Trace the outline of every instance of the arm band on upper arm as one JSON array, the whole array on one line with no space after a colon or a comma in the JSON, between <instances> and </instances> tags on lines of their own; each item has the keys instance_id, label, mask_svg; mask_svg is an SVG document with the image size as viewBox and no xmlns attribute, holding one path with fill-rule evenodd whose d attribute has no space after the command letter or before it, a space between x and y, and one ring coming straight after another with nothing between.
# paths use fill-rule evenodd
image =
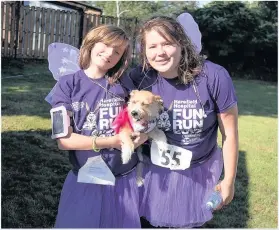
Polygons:
<instances>
[{"instance_id":1,"label":"arm band on upper arm","mask_svg":"<svg viewBox=\"0 0 279 230\"><path fill-rule=\"evenodd\" d=\"M53 108L50 110L51 118L52 130L52 134L51 138L54 139L67 136L70 124L70 119L66 109L64 106L58 106L60 107Z\"/></svg>"}]
</instances>

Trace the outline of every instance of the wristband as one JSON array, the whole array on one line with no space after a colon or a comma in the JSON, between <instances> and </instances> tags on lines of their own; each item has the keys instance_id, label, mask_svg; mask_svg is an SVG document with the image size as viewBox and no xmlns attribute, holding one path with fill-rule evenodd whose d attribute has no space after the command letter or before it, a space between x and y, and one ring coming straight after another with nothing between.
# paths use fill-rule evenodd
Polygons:
<instances>
[{"instance_id":1,"label":"wristband","mask_svg":"<svg viewBox=\"0 0 279 230\"><path fill-rule=\"evenodd\" d=\"M97 149L96 146L96 140L97 136L93 136L92 141L92 147L93 151L98 152L101 150L99 149Z\"/></svg>"}]
</instances>

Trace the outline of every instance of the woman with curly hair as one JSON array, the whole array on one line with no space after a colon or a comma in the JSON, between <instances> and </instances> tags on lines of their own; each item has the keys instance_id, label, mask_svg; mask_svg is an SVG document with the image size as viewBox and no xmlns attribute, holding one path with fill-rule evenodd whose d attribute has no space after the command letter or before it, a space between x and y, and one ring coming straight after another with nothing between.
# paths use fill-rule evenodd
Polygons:
<instances>
[{"instance_id":1,"label":"woman with curly hair","mask_svg":"<svg viewBox=\"0 0 279 230\"><path fill-rule=\"evenodd\" d=\"M215 209L219 209L224 205L229 204L233 198L238 155L238 131L237 126L238 114L237 101L232 81L226 69L207 60L203 60L199 54L199 50L187 35L180 24L174 19L167 17L156 17L149 20L142 25L139 36L141 57L141 65L131 70L128 74L138 88L148 90L162 97L164 104L165 110L160 116L158 123L159 127L164 130L167 137L167 151L163 150L152 141L150 148L150 161L147 165L145 178L140 207L140 215L149 221L151 225L168 227L183 228L199 227L212 218L212 211L206 208L206 202L209 196L216 188L220 191L223 202ZM218 127L222 135L222 150L217 143L217 137ZM224 180L219 181L224 166Z\"/></svg>"}]
</instances>

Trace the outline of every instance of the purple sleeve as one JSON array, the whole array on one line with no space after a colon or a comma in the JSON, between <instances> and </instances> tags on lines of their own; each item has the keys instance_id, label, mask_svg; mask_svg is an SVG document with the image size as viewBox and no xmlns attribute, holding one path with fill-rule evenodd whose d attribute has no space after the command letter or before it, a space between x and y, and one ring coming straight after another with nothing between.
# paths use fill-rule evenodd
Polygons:
<instances>
[{"instance_id":1,"label":"purple sleeve","mask_svg":"<svg viewBox=\"0 0 279 230\"><path fill-rule=\"evenodd\" d=\"M131 91L135 89L135 86L133 81L128 74L126 74L122 76L119 81L120 81L121 84L127 92L129 95Z\"/></svg>"},{"instance_id":2,"label":"purple sleeve","mask_svg":"<svg viewBox=\"0 0 279 230\"><path fill-rule=\"evenodd\" d=\"M216 105L216 112L219 113L225 112L227 110L232 107L237 103L237 99L235 91L232 80L228 72L225 68L221 67L215 72L214 81L211 89L211 93Z\"/></svg>"},{"instance_id":3,"label":"purple sleeve","mask_svg":"<svg viewBox=\"0 0 279 230\"><path fill-rule=\"evenodd\" d=\"M60 78L55 87L54 93L52 97L51 103L52 107L57 107L63 105L68 111L72 111L71 102L71 95L73 88L73 75L67 75Z\"/></svg>"},{"instance_id":4,"label":"purple sleeve","mask_svg":"<svg viewBox=\"0 0 279 230\"><path fill-rule=\"evenodd\" d=\"M132 80L135 87L138 88L143 78L142 67L143 66L138 66L134 68L130 71L129 71L127 75L128 75L131 80Z\"/></svg>"}]
</instances>

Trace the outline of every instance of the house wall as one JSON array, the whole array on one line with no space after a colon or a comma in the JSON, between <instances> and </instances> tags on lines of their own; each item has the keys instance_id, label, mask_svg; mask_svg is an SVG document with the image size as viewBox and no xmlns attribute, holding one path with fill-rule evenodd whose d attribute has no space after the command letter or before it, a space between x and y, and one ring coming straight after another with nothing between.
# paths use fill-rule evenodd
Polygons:
<instances>
[{"instance_id":1,"label":"house wall","mask_svg":"<svg viewBox=\"0 0 279 230\"><path fill-rule=\"evenodd\" d=\"M67 7L65 7L61 6L47 2L39 1L24 1L24 5L27 6L31 6L47 8L52 9L58 10L73 11L75 11L73 12L78 11Z\"/></svg>"},{"instance_id":2,"label":"house wall","mask_svg":"<svg viewBox=\"0 0 279 230\"><path fill-rule=\"evenodd\" d=\"M101 12L97 11L98 10L87 9L84 11L86 14L90 14L101 15Z\"/></svg>"}]
</instances>

